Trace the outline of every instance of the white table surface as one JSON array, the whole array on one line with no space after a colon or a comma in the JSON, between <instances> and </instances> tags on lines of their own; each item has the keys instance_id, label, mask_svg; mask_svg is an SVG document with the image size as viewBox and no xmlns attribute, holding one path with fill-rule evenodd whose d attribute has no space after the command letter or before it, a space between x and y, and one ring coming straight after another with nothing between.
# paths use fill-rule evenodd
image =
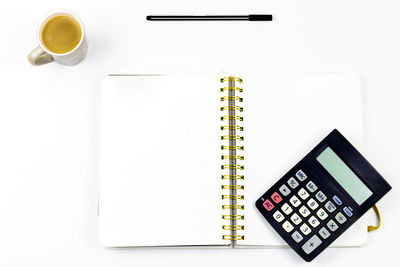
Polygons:
<instances>
[{"instance_id":1,"label":"white table surface","mask_svg":"<svg viewBox=\"0 0 400 267\"><path fill-rule=\"evenodd\" d=\"M98 104L100 79L107 73L119 70L202 70L206 69L253 70L272 72L356 72L361 75L364 86L366 147L366 156L394 188L379 204L383 217L383 227L370 235L368 244L362 248L350 249L329 249L308 265L345 266L355 263L359 266L370 266L397 261L399 235L400 139L400 1L338 0L332 1L308 0L186 1L182 0L112 1L79 1L2 1L0 15L0 266L180 266L270 266L274 263L280 266L297 266L305 263L289 249L162 249L106 250L97 243L96 211L98 182L97 178ZM28 52L36 46L35 33L38 22L48 12L60 8L71 9L82 18L86 26L89 49L87 59L76 67L65 67L54 63L39 67L32 67L26 59ZM275 22L145 22L146 14L234 14L273 13Z\"/></svg>"}]
</instances>

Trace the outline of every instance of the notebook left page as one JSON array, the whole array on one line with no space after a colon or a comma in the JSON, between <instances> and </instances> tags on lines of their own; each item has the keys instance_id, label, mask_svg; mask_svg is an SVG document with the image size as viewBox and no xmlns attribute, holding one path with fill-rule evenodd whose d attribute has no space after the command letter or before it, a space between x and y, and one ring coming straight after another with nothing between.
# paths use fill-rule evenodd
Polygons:
<instances>
[{"instance_id":1,"label":"notebook left page","mask_svg":"<svg viewBox=\"0 0 400 267\"><path fill-rule=\"evenodd\" d=\"M220 164L218 160L220 156L219 75L167 75L109 76L104 79L102 86L100 112L100 143L99 174L100 178L99 201L99 242L106 247L165 246L211 245L220 246L230 244L221 238L221 210L220 201L221 195Z\"/></svg>"}]
</instances>

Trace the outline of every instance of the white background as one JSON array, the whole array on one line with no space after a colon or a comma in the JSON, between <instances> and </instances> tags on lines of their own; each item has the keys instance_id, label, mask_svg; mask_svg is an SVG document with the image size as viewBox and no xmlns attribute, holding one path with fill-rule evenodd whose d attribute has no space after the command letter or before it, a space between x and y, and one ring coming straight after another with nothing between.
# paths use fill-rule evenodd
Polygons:
<instances>
[{"instance_id":1,"label":"white background","mask_svg":"<svg viewBox=\"0 0 400 267\"><path fill-rule=\"evenodd\" d=\"M219 249L179 249L106 250L97 243L96 229L97 188L98 93L101 76L116 70L159 69L167 70L230 69L258 70L268 72L358 72L363 80L365 108L366 156L394 188L380 203L383 219L383 227L370 235L369 242L365 247L354 249L328 249L309 265L342 266L354 263L358 266L394 265L397 261L399 235L400 139L400 79L400 2L396 0L337 0L333 1L313 0L246 0L219 1L215 0L191 1L178 0L108 1L57 0L47 1L3 1L0 10L0 241L0 266L243 266L270 266L274 263L283 266L306 264L289 249L245 249L239 250ZM87 59L76 67L67 67L55 64L38 67L31 66L26 59L28 52L37 45L35 36L37 23L47 12L61 8L70 9L81 17L86 26L89 49ZM145 22L146 14L235 14L272 13L276 17L274 22Z\"/></svg>"}]
</instances>

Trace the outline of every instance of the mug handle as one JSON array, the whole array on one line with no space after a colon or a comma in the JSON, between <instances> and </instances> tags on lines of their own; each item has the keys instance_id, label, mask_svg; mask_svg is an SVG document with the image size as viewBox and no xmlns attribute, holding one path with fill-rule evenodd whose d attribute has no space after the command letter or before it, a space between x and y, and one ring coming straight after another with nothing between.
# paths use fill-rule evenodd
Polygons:
<instances>
[{"instance_id":1,"label":"mug handle","mask_svg":"<svg viewBox=\"0 0 400 267\"><path fill-rule=\"evenodd\" d=\"M54 61L54 59L51 55L47 53L39 46L38 46L29 53L28 58L29 61L32 65L37 66L49 63L53 61Z\"/></svg>"}]
</instances>

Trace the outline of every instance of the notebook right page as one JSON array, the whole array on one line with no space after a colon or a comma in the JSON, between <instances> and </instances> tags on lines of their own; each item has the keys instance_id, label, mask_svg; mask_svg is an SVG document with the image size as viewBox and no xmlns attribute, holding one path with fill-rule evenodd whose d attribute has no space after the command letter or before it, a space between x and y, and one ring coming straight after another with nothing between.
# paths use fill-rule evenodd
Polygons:
<instances>
[{"instance_id":1,"label":"notebook right page","mask_svg":"<svg viewBox=\"0 0 400 267\"><path fill-rule=\"evenodd\" d=\"M360 78L355 74L252 74L239 76L243 79L243 107L245 146L245 178L244 182L245 188L245 239L237 244L244 245L278 246L286 244L255 208L254 202L328 134L335 128L342 132L356 148L363 152L362 146L363 142L361 92ZM336 246L355 246L365 243L367 236L365 215L337 240L331 245Z\"/></svg>"}]
</instances>

